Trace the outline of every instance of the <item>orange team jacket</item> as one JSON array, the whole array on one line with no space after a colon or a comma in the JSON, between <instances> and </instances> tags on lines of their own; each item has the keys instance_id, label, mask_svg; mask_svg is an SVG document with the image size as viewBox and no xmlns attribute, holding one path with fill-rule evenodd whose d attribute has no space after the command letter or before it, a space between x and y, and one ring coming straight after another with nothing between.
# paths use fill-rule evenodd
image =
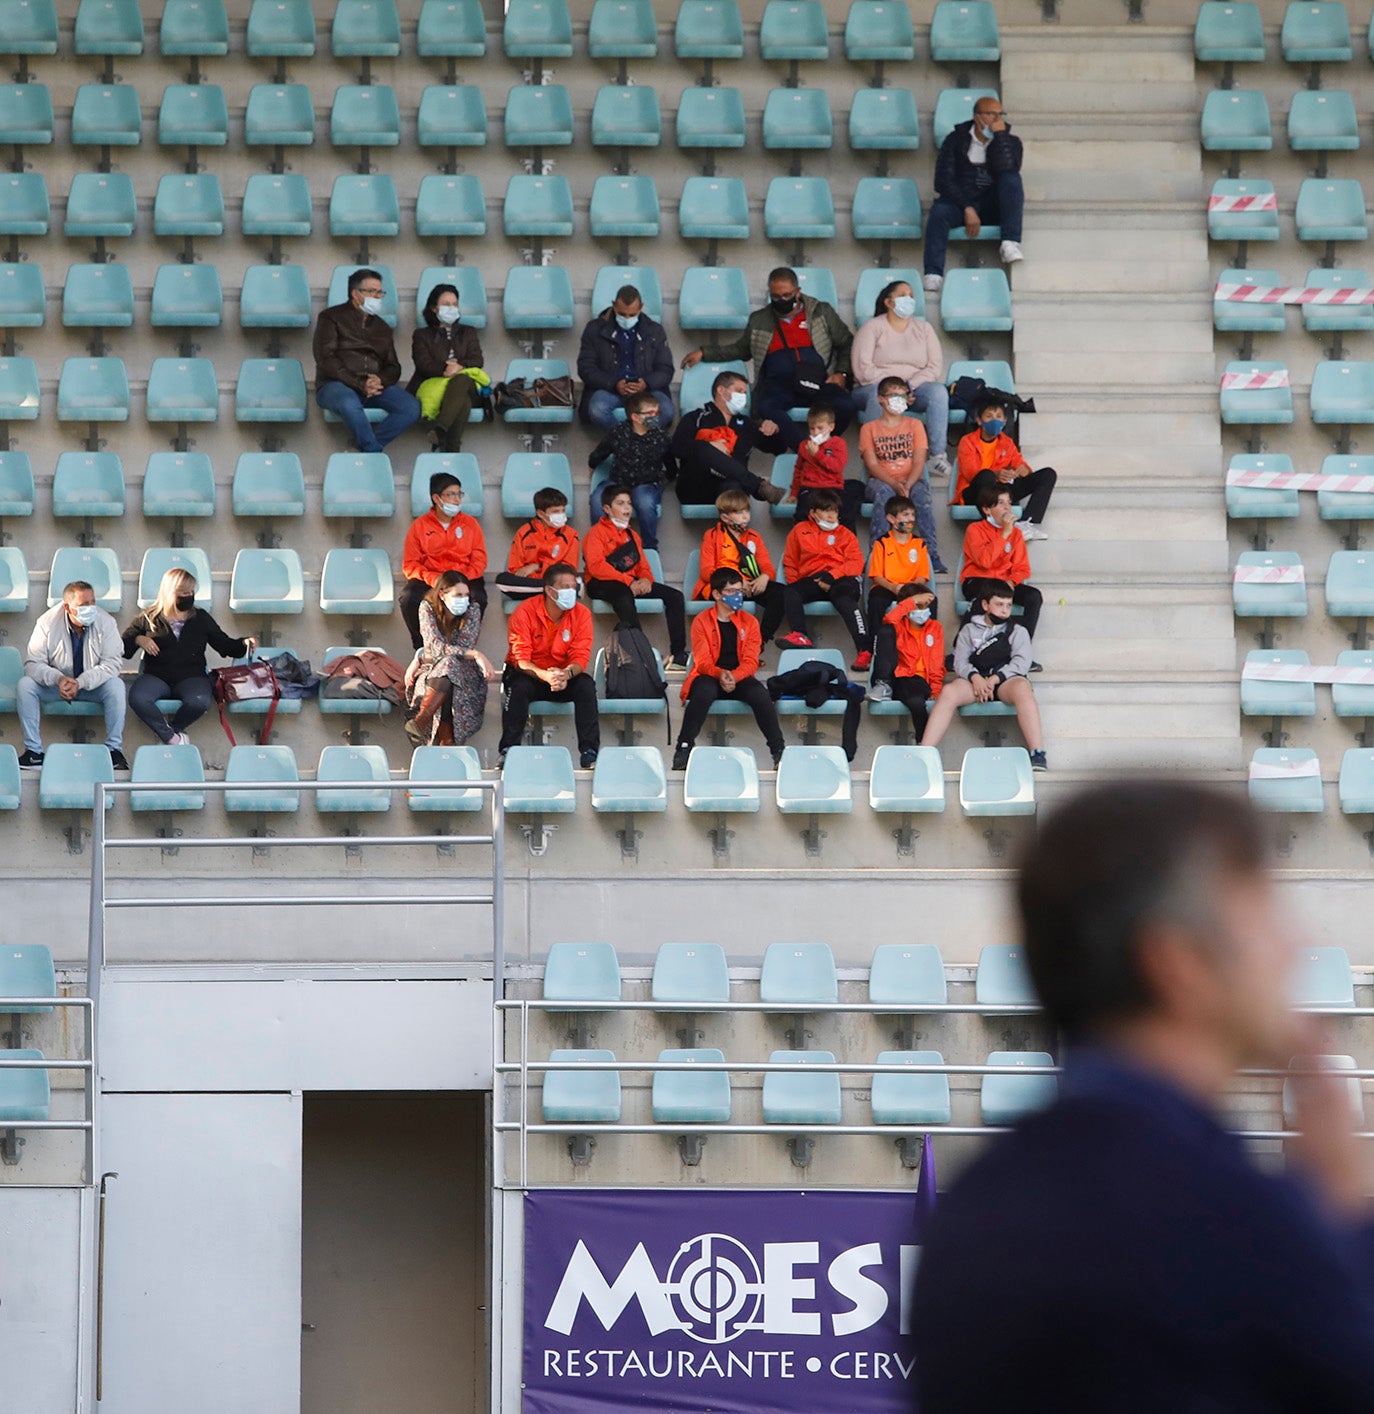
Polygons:
<instances>
[{"instance_id":1,"label":"orange team jacket","mask_svg":"<svg viewBox=\"0 0 1374 1414\"><path fill-rule=\"evenodd\" d=\"M899 601L886 613L884 621L895 629L898 658L896 677L920 677L929 684L932 697L940 695L946 670L943 628L934 617L918 627L909 620L910 601Z\"/></svg>"},{"instance_id":2,"label":"orange team jacket","mask_svg":"<svg viewBox=\"0 0 1374 1414\"><path fill-rule=\"evenodd\" d=\"M920 580L930 582L932 577L928 551L923 538L913 535L905 544L901 544L890 533L880 536L872 545L868 569L870 578L881 577L899 585Z\"/></svg>"},{"instance_id":3,"label":"orange team jacket","mask_svg":"<svg viewBox=\"0 0 1374 1414\"><path fill-rule=\"evenodd\" d=\"M961 438L957 451L957 474L950 504L962 504L966 489L976 474L983 470L1019 469L1028 465L1014 441L1003 432L990 443L983 440L981 433L974 431Z\"/></svg>"},{"instance_id":4,"label":"orange team jacket","mask_svg":"<svg viewBox=\"0 0 1374 1414\"><path fill-rule=\"evenodd\" d=\"M709 582L711 574L718 568L740 570L740 555L734 539L718 524L705 531L700 552L700 577L693 591L693 597L699 600L709 598ZM774 563L761 534L750 527L736 532L737 539L756 559L760 573L772 580L776 578Z\"/></svg>"},{"instance_id":5,"label":"orange team jacket","mask_svg":"<svg viewBox=\"0 0 1374 1414\"><path fill-rule=\"evenodd\" d=\"M645 557L639 536L631 527L623 531L612 524L609 517L604 516L588 532L583 546L585 567L588 578L619 582L629 584L636 579L654 579L653 572ZM627 539L632 539L638 552L638 562L632 570L621 572L607 563L606 556L624 544Z\"/></svg>"},{"instance_id":6,"label":"orange team jacket","mask_svg":"<svg viewBox=\"0 0 1374 1414\"><path fill-rule=\"evenodd\" d=\"M545 596L541 594L529 598L514 611L508 624L509 646L506 662L512 665L527 661L542 669L576 664L580 670L586 671L593 648L593 622L590 610L581 603L564 612L557 623L550 617Z\"/></svg>"},{"instance_id":7,"label":"orange team jacket","mask_svg":"<svg viewBox=\"0 0 1374 1414\"><path fill-rule=\"evenodd\" d=\"M697 615L692 624L691 639L692 669L682 686L681 699L686 702L693 680L700 675L719 678L721 669L717 666L721 643L719 619L713 603L712 608ZM759 668L762 642L760 625L752 613L742 609L732 614L731 620L737 631L739 666L731 670L738 680L754 676Z\"/></svg>"},{"instance_id":8,"label":"orange team jacket","mask_svg":"<svg viewBox=\"0 0 1374 1414\"><path fill-rule=\"evenodd\" d=\"M789 583L795 584L801 579L824 573L837 577L861 576L865 567L857 538L853 532L840 525L832 532L823 531L812 519L808 518L794 526L785 543L783 561L784 572Z\"/></svg>"},{"instance_id":9,"label":"orange team jacket","mask_svg":"<svg viewBox=\"0 0 1374 1414\"><path fill-rule=\"evenodd\" d=\"M810 488L814 489L825 488L839 490L843 485L849 455L847 445L842 437L830 436L818 450L813 450L810 441L803 442L797 452L790 492L794 499L802 489Z\"/></svg>"},{"instance_id":10,"label":"orange team jacket","mask_svg":"<svg viewBox=\"0 0 1374 1414\"><path fill-rule=\"evenodd\" d=\"M432 584L445 571L456 571L470 578L480 577L488 564L484 537L479 523L471 516L462 512L445 528L435 512L431 510L414 521L406 534L403 551L403 570L407 578Z\"/></svg>"},{"instance_id":11,"label":"orange team jacket","mask_svg":"<svg viewBox=\"0 0 1374 1414\"><path fill-rule=\"evenodd\" d=\"M1007 580L1016 586L1029 579L1031 571L1024 538L1019 527L1014 526L1009 540L984 518L969 525L965 535L963 550L964 563L961 573L964 579L979 577Z\"/></svg>"},{"instance_id":12,"label":"orange team jacket","mask_svg":"<svg viewBox=\"0 0 1374 1414\"><path fill-rule=\"evenodd\" d=\"M541 575L553 564L565 564L577 568L580 541L578 532L570 524L560 528L551 527L536 516L520 527L515 536L510 552L507 569L509 573L520 574L526 565L537 564L534 577Z\"/></svg>"}]
</instances>

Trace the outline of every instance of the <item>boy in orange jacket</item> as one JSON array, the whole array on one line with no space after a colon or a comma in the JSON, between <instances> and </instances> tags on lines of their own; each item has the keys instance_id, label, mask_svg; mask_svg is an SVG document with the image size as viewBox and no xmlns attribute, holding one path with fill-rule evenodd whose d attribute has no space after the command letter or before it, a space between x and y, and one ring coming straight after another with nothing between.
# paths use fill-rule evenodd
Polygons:
<instances>
[{"instance_id":1,"label":"boy in orange jacket","mask_svg":"<svg viewBox=\"0 0 1374 1414\"><path fill-rule=\"evenodd\" d=\"M985 487L1002 485L1009 489L1013 505L1027 502L1020 526L1027 541L1048 538L1042 524L1057 480L1057 472L1051 467L1032 469L1011 437L1004 433L1008 411L1000 402L989 400L981 405L976 414L977 427L960 440L957 451L957 474L950 504L978 505L977 497Z\"/></svg>"},{"instance_id":2,"label":"boy in orange jacket","mask_svg":"<svg viewBox=\"0 0 1374 1414\"><path fill-rule=\"evenodd\" d=\"M783 594L767 544L760 533L750 528L750 498L741 488L730 487L715 499L720 521L703 534L700 552L700 575L691 595L697 600L710 598L710 578L717 568L734 569L743 581L745 597L760 605L762 639L771 640L783 619Z\"/></svg>"},{"instance_id":3,"label":"boy in orange jacket","mask_svg":"<svg viewBox=\"0 0 1374 1414\"><path fill-rule=\"evenodd\" d=\"M567 564L577 568L580 546L579 533L568 523L566 494L554 487L545 487L535 492L532 499L535 515L516 532L509 554L507 570L495 578L501 591L514 599L542 593L544 572L554 564Z\"/></svg>"},{"instance_id":4,"label":"boy in orange jacket","mask_svg":"<svg viewBox=\"0 0 1374 1414\"><path fill-rule=\"evenodd\" d=\"M857 654L851 669L866 672L872 663L871 641L861 602L861 578L865 564L856 535L839 524L840 496L832 490L822 489L814 493L809 519L798 522L785 540L783 567L787 583L784 589L785 613L793 631L777 640L780 646L804 648L814 646L807 627L805 604L818 600L831 601L854 642Z\"/></svg>"},{"instance_id":5,"label":"boy in orange jacket","mask_svg":"<svg viewBox=\"0 0 1374 1414\"><path fill-rule=\"evenodd\" d=\"M945 675L945 642L942 627L934 615L934 596L928 583L919 582L910 586L912 593L892 606L877 631L873 672L868 694L870 700L879 701L897 699L908 708L918 742L926 727L928 703L940 695Z\"/></svg>"},{"instance_id":6,"label":"boy in orange jacket","mask_svg":"<svg viewBox=\"0 0 1374 1414\"><path fill-rule=\"evenodd\" d=\"M980 493L977 501L984 518L970 524L965 534L961 586L965 598L974 603L981 597L987 580L1007 582L1014 586L1013 602L1023 609L1022 625L1029 636L1033 637L1042 606L1042 593L1027 582L1031 572L1024 538L1015 518L1009 489L1004 486L987 486Z\"/></svg>"},{"instance_id":7,"label":"boy in orange jacket","mask_svg":"<svg viewBox=\"0 0 1374 1414\"><path fill-rule=\"evenodd\" d=\"M776 769L785 746L775 704L758 676L763 633L753 615L744 609L744 585L738 571L721 567L711 574L710 591L713 607L696 616L692 629L692 669L682 688L682 700L686 705L680 732L672 762L672 770L686 770L692 748L714 702L721 700L742 702L750 707L771 754Z\"/></svg>"}]
</instances>

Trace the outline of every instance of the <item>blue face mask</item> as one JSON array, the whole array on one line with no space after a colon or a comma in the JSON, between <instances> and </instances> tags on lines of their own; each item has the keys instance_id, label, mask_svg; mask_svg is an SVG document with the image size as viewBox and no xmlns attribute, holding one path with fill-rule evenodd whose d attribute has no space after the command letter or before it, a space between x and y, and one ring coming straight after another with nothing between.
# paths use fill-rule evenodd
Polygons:
<instances>
[{"instance_id":1,"label":"blue face mask","mask_svg":"<svg viewBox=\"0 0 1374 1414\"><path fill-rule=\"evenodd\" d=\"M742 592L722 594L721 602L732 612L742 609L744 601L744 596Z\"/></svg>"},{"instance_id":2,"label":"blue face mask","mask_svg":"<svg viewBox=\"0 0 1374 1414\"><path fill-rule=\"evenodd\" d=\"M983 421L981 425L984 432L990 437L995 437L1001 433L1005 427L1005 420L992 418Z\"/></svg>"},{"instance_id":3,"label":"blue face mask","mask_svg":"<svg viewBox=\"0 0 1374 1414\"><path fill-rule=\"evenodd\" d=\"M623 330L628 331L633 330L637 324L639 316L627 316L618 314L615 316L617 325Z\"/></svg>"},{"instance_id":4,"label":"blue face mask","mask_svg":"<svg viewBox=\"0 0 1374 1414\"><path fill-rule=\"evenodd\" d=\"M931 618L931 612L929 608L917 608L909 611L909 617L912 622L918 626L923 625Z\"/></svg>"},{"instance_id":5,"label":"blue face mask","mask_svg":"<svg viewBox=\"0 0 1374 1414\"><path fill-rule=\"evenodd\" d=\"M557 607L564 612L570 610L576 605L577 597L577 591L575 587L566 587L556 590L555 600Z\"/></svg>"}]
</instances>

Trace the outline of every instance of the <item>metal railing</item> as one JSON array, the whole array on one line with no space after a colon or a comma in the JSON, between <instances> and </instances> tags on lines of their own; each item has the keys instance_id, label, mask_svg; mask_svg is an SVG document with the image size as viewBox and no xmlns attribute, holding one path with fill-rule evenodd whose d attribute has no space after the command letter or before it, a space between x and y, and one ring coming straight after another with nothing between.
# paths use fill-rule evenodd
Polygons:
<instances>
[{"instance_id":1,"label":"metal railing","mask_svg":"<svg viewBox=\"0 0 1374 1414\"><path fill-rule=\"evenodd\" d=\"M83 1181L88 1184L95 1181L96 1136L99 1088L95 1065L95 1005L91 996L38 998L30 995L22 997L0 997L0 1013L27 1014L36 1006L79 1010L82 1014L84 1058L79 1059L23 1058L0 1056L0 1071L38 1069L49 1071L80 1071L83 1076L83 1117L79 1119L13 1120L0 1118L0 1131L81 1131L85 1137Z\"/></svg>"}]
</instances>

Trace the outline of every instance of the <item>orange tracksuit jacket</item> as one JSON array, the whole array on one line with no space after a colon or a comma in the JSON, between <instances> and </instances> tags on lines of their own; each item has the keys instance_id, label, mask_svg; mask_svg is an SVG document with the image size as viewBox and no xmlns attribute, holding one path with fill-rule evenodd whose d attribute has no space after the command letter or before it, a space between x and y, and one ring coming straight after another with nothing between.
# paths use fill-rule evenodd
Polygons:
<instances>
[{"instance_id":1,"label":"orange tracksuit jacket","mask_svg":"<svg viewBox=\"0 0 1374 1414\"><path fill-rule=\"evenodd\" d=\"M1017 585L1029 579L1031 572L1025 540L1019 527L1013 526L1010 539L1006 539L999 528L995 527L984 518L971 524L966 531L963 548L964 565L961 573L964 579L979 577L1005 580Z\"/></svg>"},{"instance_id":2,"label":"orange tracksuit jacket","mask_svg":"<svg viewBox=\"0 0 1374 1414\"><path fill-rule=\"evenodd\" d=\"M604 517L588 531L583 547L587 578L620 582L628 585L635 579L654 580L653 572L645 557L639 536L631 527L623 531L613 525L608 517ZM621 572L606 562L606 556L624 544L627 539L632 539L638 552L638 562L632 570Z\"/></svg>"},{"instance_id":3,"label":"orange tracksuit jacket","mask_svg":"<svg viewBox=\"0 0 1374 1414\"><path fill-rule=\"evenodd\" d=\"M471 579L482 576L487 565L487 552L481 526L472 516L462 512L445 528L435 512L431 510L414 521L407 532L403 549L403 571L408 579L421 580L432 585L445 571L456 571Z\"/></svg>"},{"instance_id":4,"label":"orange tracksuit jacket","mask_svg":"<svg viewBox=\"0 0 1374 1414\"><path fill-rule=\"evenodd\" d=\"M883 620L895 628L898 658L896 677L922 677L929 685L932 697L940 695L945 675L945 643L942 625L933 617L919 627L909 620L910 601L904 600L893 605Z\"/></svg>"},{"instance_id":5,"label":"orange tracksuit jacket","mask_svg":"<svg viewBox=\"0 0 1374 1414\"><path fill-rule=\"evenodd\" d=\"M717 666L721 642L719 620L714 604L712 608L697 615L693 622L691 634L692 669L682 685L681 699L687 701L692 683L699 674L719 678L721 669ZM762 642L760 625L752 613L742 609L732 614L731 621L737 630L739 666L731 670L737 679L744 679L755 675L759 667Z\"/></svg>"},{"instance_id":6,"label":"orange tracksuit jacket","mask_svg":"<svg viewBox=\"0 0 1374 1414\"><path fill-rule=\"evenodd\" d=\"M518 607L511 616L508 627L509 645L506 663L517 666L522 661L530 662L540 669L559 668L574 664L582 671L587 671L593 647L593 622L590 610L580 603L563 613L557 623L549 616L545 595L532 596Z\"/></svg>"},{"instance_id":7,"label":"orange tracksuit jacket","mask_svg":"<svg viewBox=\"0 0 1374 1414\"><path fill-rule=\"evenodd\" d=\"M967 433L960 441L957 450L957 474L950 504L962 504L965 491L972 480L981 470L1019 469L1028 465L1016 444L1006 433L1002 433L990 443L983 440L980 431Z\"/></svg>"},{"instance_id":8,"label":"orange tracksuit jacket","mask_svg":"<svg viewBox=\"0 0 1374 1414\"><path fill-rule=\"evenodd\" d=\"M519 528L512 544L507 567L509 573L520 574L528 564L537 563L537 569L531 577L541 576L552 564L565 564L577 569L580 541L578 532L569 524L557 529L534 517Z\"/></svg>"},{"instance_id":9,"label":"orange tracksuit jacket","mask_svg":"<svg viewBox=\"0 0 1374 1414\"><path fill-rule=\"evenodd\" d=\"M711 574L720 567L740 571L739 554L731 535L718 523L706 531L703 536L700 553L700 577L693 591L693 597L699 600L709 598L709 582ZM760 573L772 580L776 578L774 563L761 534L751 527L736 532L737 539L756 557Z\"/></svg>"},{"instance_id":10,"label":"orange tracksuit jacket","mask_svg":"<svg viewBox=\"0 0 1374 1414\"><path fill-rule=\"evenodd\" d=\"M841 525L831 532L824 531L810 518L794 526L788 536L784 547L783 566L788 583L793 584L804 578L825 573L838 577L860 577L864 570L864 563L857 536Z\"/></svg>"}]
</instances>

